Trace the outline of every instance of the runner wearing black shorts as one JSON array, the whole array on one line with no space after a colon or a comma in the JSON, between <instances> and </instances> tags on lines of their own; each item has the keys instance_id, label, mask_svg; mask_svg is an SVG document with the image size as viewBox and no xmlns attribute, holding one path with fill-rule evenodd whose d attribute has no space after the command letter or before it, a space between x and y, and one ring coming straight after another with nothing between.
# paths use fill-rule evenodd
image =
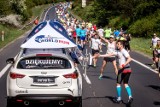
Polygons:
<instances>
[{"instance_id":1,"label":"runner wearing black shorts","mask_svg":"<svg viewBox=\"0 0 160 107\"><path fill-rule=\"evenodd\" d=\"M129 64L131 61L132 60L127 50L124 49L124 45L123 41L118 41L117 44L117 48L119 49L118 51L111 54L99 55L99 57L103 57L116 56L118 57L118 64L119 62L118 67L119 65L118 69L119 67L117 78L117 84L116 88L117 92L117 96L114 100L115 103L120 103L122 102L121 93L122 87L121 89L121 85L122 81L127 92L129 99L127 105L131 105L131 104L133 100L131 89L129 85L128 84L130 76L132 71L130 67L130 64Z\"/></svg>"},{"instance_id":2,"label":"runner wearing black shorts","mask_svg":"<svg viewBox=\"0 0 160 107\"><path fill-rule=\"evenodd\" d=\"M118 74L118 68L117 70L116 60L115 56L111 56L109 57L104 57L102 65L100 70L100 74L99 79L101 80L103 78L103 74L105 66L106 66L107 62L112 62L112 64L113 64L116 75ZM111 53L115 52L116 48L116 42L113 35L111 35L109 40L106 39L101 36L100 37L107 45L107 54L110 53Z\"/></svg>"},{"instance_id":3,"label":"runner wearing black shorts","mask_svg":"<svg viewBox=\"0 0 160 107\"><path fill-rule=\"evenodd\" d=\"M92 56L94 56L94 55L99 53L99 50L96 50L92 49Z\"/></svg>"},{"instance_id":4,"label":"runner wearing black shorts","mask_svg":"<svg viewBox=\"0 0 160 107\"><path fill-rule=\"evenodd\" d=\"M92 57L94 57L98 55L99 53L99 46L101 45L100 38L99 40L98 36L96 32L91 39L91 45L92 53ZM98 58L93 58L93 66L96 67L97 59Z\"/></svg>"}]
</instances>

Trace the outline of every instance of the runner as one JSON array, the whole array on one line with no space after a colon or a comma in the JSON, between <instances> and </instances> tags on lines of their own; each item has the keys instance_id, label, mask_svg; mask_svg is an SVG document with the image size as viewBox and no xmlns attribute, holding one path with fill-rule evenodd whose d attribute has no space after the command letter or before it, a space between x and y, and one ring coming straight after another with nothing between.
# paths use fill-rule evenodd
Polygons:
<instances>
[{"instance_id":1,"label":"runner","mask_svg":"<svg viewBox=\"0 0 160 107\"><path fill-rule=\"evenodd\" d=\"M126 34L128 33L124 34L125 40L125 48L129 53L131 49L130 48L131 35L132 34Z\"/></svg>"},{"instance_id":2,"label":"runner","mask_svg":"<svg viewBox=\"0 0 160 107\"><path fill-rule=\"evenodd\" d=\"M154 67L156 63L155 62L155 57L154 50L157 44L157 40L159 40L159 39L156 34L157 33L154 33L151 41L151 45L150 48L152 48L153 61L153 64L150 66Z\"/></svg>"},{"instance_id":3,"label":"runner","mask_svg":"<svg viewBox=\"0 0 160 107\"><path fill-rule=\"evenodd\" d=\"M160 40L157 40L157 44L154 50L155 57L156 69L157 70L159 71L159 78L160 76L160 62L159 64L160 60Z\"/></svg>"},{"instance_id":4,"label":"runner","mask_svg":"<svg viewBox=\"0 0 160 107\"><path fill-rule=\"evenodd\" d=\"M103 37L104 35L104 30L101 25L100 27L97 31L99 36ZM102 52L102 45L100 45L100 52Z\"/></svg>"},{"instance_id":5,"label":"runner","mask_svg":"<svg viewBox=\"0 0 160 107\"><path fill-rule=\"evenodd\" d=\"M107 57L115 55L118 57L119 67L117 78L117 84L116 88L117 92L117 97L114 99L115 103L120 103L122 102L121 95L121 84L123 80L123 83L127 92L129 99L127 105L132 105L130 104L134 101L133 100L131 89L129 85L128 84L129 79L131 74L131 70L129 62L130 63L131 62L131 58L128 52L124 49L124 45L123 41L119 41L121 40L117 41L117 45L118 51L111 54L99 55L99 57Z\"/></svg>"},{"instance_id":6,"label":"runner","mask_svg":"<svg viewBox=\"0 0 160 107\"><path fill-rule=\"evenodd\" d=\"M83 49L84 47L86 38L86 34L87 32L85 28L86 27L82 27L81 32L80 30L80 35L81 45Z\"/></svg>"},{"instance_id":7,"label":"runner","mask_svg":"<svg viewBox=\"0 0 160 107\"><path fill-rule=\"evenodd\" d=\"M76 34L77 38L76 43L80 42L81 29L79 26L77 26L75 32L76 30Z\"/></svg>"},{"instance_id":8,"label":"runner","mask_svg":"<svg viewBox=\"0 0 160 107\"><path fill-rule=\"evenodd\" d=\"M97 56L99 52L99 46L101 43L99 38L98 37L97 33L95 32L93 36L92 38L91 36L91 46L92 52L92 56L96 58L93 58L93 66L96 67L97 60Z\"/></svg>"},{"instance_id":9,"label":"runner","mask_svg":"<svg viewBox=\"0 0 160 107\"><path fill-rule=\"evenodd\" d=\"M112 62L112 64L113 64L116 75L118 74L118 68L117 70L116 60L115 56L110 56L112 57L104 57L102 66L100 70L100 74L99 79L102 79L103 75L103 72L105 67L107 63L108 62ZM103 41L107 43L107 50L106 54L112 53L115 52L116 48L116 41L114 41L114 37L115 36L111 35L109 40L106 39L101 36L99 36Z\"/></svg>"},{"instance_id":10,"label":"runner","mask_svg":"<svg viewBox=\"0 0 160 107\"><path fill-rule=\"evenodd\" d=\"M111 28L108 28L108 26L104 32L105 32L105 38L108 39L110 38L111 32L112 34Z\"/></svg>"},{"instance_id":11,"label":"runner","mask_svg":"<svg viewBox=\"0 0 160 107\"><path fill-rule=\"evenodd\" d=\"M117 41L120 37L119 34L120 36L120 32L117 28L114 32L114 34Z\"/></svg>"}]
</instances>

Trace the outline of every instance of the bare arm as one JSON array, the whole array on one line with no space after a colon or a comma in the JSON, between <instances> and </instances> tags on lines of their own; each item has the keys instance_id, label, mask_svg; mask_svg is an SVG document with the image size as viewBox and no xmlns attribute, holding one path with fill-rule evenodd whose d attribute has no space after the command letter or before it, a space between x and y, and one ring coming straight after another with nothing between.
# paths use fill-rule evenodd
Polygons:
<instances>
[{"instance_id":1,"label":"bare arm","mask_svg":"<svg viewBox=\"0 0 160 107\"><path fill-rule=\"evenodd\" d=\"M116 54L114 53L111 53L107 54L99 55L99 57L107 57L116 56Z\"/></svg>"},{"instance_id":2,"label":"bare arm","mask_svg":"<svg viewBox=\"0 0 160 107\"><path fill-rule=\"evenodd\" d=\"M108 40L104 38L101 36L99 36L101 40L102 39L104 42L108 43Z\"/></svg>"},{"instance_id":3,"label":"bare arm","mask_svg":"<svg viewBox=\"0 0 160 107\"><path fill-rule=\"evenodd\" d=\"M127 60L124 64L124 66L128 64L132 61L132 59L129 55L127 58Z\"/></svg>"}]
</instances>

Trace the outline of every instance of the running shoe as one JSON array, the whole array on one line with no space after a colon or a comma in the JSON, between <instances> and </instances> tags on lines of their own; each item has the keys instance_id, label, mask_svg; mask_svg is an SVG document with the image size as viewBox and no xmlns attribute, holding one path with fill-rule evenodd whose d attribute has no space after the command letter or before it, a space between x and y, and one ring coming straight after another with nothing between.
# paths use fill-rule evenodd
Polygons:
<instances>
[{"instance_id":1,"label":"running shoe","mask_svg":"<svg viewBox=\"0 0 160 107\"><path fill-rule=\"evenodd\" d=\"M103 77L102 73L99 77L99 79L100 81Z\"/></svg>"},{"instance_id":2,"label":"running shoe","mask_svg":"<svg viewBox=\"0 0 160 107\"><path fill-rule=\"evenodd\" d=\"M113 100L113 102L118 104L122 103L122 100L117 98L116 96Z\"/></svg>"},{"instance_id":3,"label":"running shoe","mask_svg":"<svg viewBox=\"0 0 160 107\"><path fill-rule=\"evenodd\" d=\"M96 68L96 65L93 65L94 68Z\"/></svg>"},{"instance_id":4,"label":"running shoe","mask_svg":"<svg viewBox=\"0 0 160 107\"><path fill-rule=\"evenodd\" d=\"M154 63L151 65L152 69L155 69L156 67L156 65Z\"/></svg>"},{"instance_id":5,"label":"running shoe","mask_svg":"<svg viewBox=\"0 0 160 107\"><path fill-rule=\"evenodd\" d=\"M132 101L133 103L133 99L134 98L130 97L127 104L130 105L131 105Z\"/></svg>"}]
</instances>

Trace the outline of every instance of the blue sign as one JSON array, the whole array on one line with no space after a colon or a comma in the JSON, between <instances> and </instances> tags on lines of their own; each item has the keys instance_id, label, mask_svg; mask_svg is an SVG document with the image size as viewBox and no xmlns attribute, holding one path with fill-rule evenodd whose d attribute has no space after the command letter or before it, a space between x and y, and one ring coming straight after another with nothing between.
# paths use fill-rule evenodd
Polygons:
<instances>
[{"instance_id":1,"label":"blue sign","mask_svg":"<svg viewBox=\"0 0 160 107\"><path fill-rule=\"evenodd\" d=\"M35 39L35 41L39 43L46 42L54 42L58 43L58 39L57 39L54 37L49 37L51 36L45 37L45 35L39 35L41 36L37 36Z\"/></svg>"}]
</instances>

